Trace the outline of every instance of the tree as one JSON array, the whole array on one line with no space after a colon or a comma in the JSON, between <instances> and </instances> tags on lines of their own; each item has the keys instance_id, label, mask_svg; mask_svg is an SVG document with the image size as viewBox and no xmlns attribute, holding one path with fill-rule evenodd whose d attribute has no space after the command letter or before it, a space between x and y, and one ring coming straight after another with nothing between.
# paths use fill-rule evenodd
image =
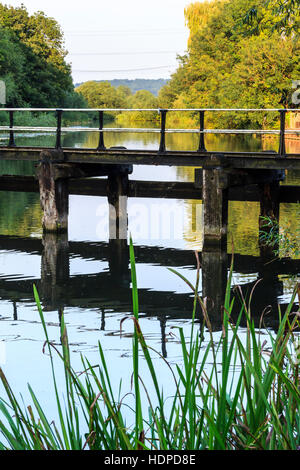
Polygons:
<instances>
[{"instance_id":1,"label":"tree","mask_svg":"<svg viewBox=\"0 0 300 470\"><path fill-rule=\"evenodd\" d=\"M127 86L123 85L119 85L117 88L117 91L120 97L120 100L123 102L124 106L125 108L126 106L126 104L129 97L133 95L132 94L131 89Z\"/></svg>"},{"instance_id":2,"label":"tree","mask_svg":"<svg viewBox=\"0 0 300 470\"><path fill-rule=\"evenodd\" d=\"M273 31L276 30L285 35L288 36L292 34L299 35L300 23L300 5L299 0L264 0L263 5L255 5L251 7L245 15L244 22L254 26L254 28L263 30L268 29Z\"/></svg>"},{"instance_id":3,"label":"tree","mask_svg":"<svg viewBox=\"0 0 300 470\"><path fill-rule=\"evenodd\" d=\"M73 85L70 66L65 61L66 52L63 43L63 34L56 20L46 17L41 11L30 16L24 5L15 8L0 4L0 76L6 82L8 93L7 106L59 107L63 105L73 92Z\"/></svg>"},{"instance_id":4,"label":"tree","mask_svg":"<svg viewBox=\"0 0 300 470\"><path fill-rule=\"evenodd\" d=\"M81 94L86 100L88 104L91 108L120 108L124 106L124 94L114 87L108 82L87 81L79 86L75 89L76 92Z\"/></svg>"},{"instance_id":5,"label":"tree","mask_svg":"<svg viewBox=\"0 0 300 470\"><path fill-rule=\"evenodd\" d=\"M280 107L289 105L292 91L292 81L299 77L300 51L298 38L294 33L284 34L271 27L272 9L266 9L266 0L215 0L209 3L191 4L185 11L187 23L190 28L190 35L187 54L179 58L179 66L168 85L162 89L159 96L161 101L169 107L208 108L267 107ZM266 126L278 124L277 116L268 121L263 117L256 114L241 115L229 114L224 115L208 113L208 124L230 127L251 127L258 124ZM250 8L256 8L258 12L257 27L244 20Z\"/></svg>"},{"instance_id":6,"label":"tree","mask_svg":"<svg viewBox=\"0 0 300 470\"><path fill-rule=\"evenodd\" d=\"M16 37L8 31L7 31L0 27L0 77L5 82L6 88L6 95L7 103L22 107L27 104L23 97L22 88L24 85L24 78L25 57L21 46Z\"/></svg>"},{"instance_id":7,"label":"tree","mask_svg":"<svg viewBox=\"0 0 300 470\"><path fill-rule=\"evenodd\" d=\"M43 12L39 11L30 16L24 4L16 8L0 4L0 25L4 28L14 32L19 39L21 43L29 47L37 56L56 67L66 72L70 70L70 66L65 63L65 59L67 52L64 47L64 37L61 28L55 19L46 16Z\"/></svg>"}]
</instances>

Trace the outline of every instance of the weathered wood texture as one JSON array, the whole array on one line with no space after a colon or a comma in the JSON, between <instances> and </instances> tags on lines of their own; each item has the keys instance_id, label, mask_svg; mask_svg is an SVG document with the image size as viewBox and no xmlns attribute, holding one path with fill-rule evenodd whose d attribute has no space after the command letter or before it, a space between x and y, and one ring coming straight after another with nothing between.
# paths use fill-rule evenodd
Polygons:
<instances>
[{"instance_id":1,"label":"weathered wood texture","mask_svg":"<svg viewBox=\"0 0 300 470\"><path fill-rule=\"evenodd\" d=\"M203 169L203 184L202 197L204 205L204 211L203 209L204 217L203 225L204 233L204 247L206 248L210 246L216 246L225 247L227 240L228 201L228 189L226 181L224 185L222 169L218 168L212 169Z\"/></svg>"},{"instance_id":2,"label":"weathered wood texture","mask_svg":"<svg viewBox=\"0 0 300 470\"><path fill-rule=\"evenodd\" d=\"M62 232L67 231L68 227L69 197L68 183L70 179L66 178L57 178L56 171L56 167L48 160L44 160L38 165L37 174L39 186L41 206L43 210L43 215L42 224L45 232Z\"/></svg>"},{"instance_id":3,"label":"weathered wood texture","mask_svg":"<svg viewBox=\"0 0 300 470\"><path fill-rule=\"evenodd\" d=\"M43 298L48 300L46 301L49 310L53 310L52 306L57 307L58 298L60 297L65 289L65 285L68 280L70 275L69 254L69 246L67 233L60 234L52 233L44 233L42 242L43 246L41 261L41 276L40 291Z\"/></svg>"},{"instance_id":4,"label":"weathered wood texture","mask_svg":"<svg viewBox=\"0 0 300 470\"><path fill-rule=\"evenodd\" d=\"M198 190L192 182L166 182L144 181L128 180L128 197L149 198L183 199L202 200L202 183ZM71 178L69 181L69 194L75 195L94 196L107 196L107 178ZM39 184L35 177L29 176L4 175L0 177L0 191L27 192L39 193ZM252 185L241 187L233 187L229 188L229 200L234 201L260 201L260 195L257 184L250 184ZM300 203L300 186L288 185L290 186L281 185L279 188L279 199L281 203Z\"/></svg>"},{"instance_id":5,"label":"weathered wood texture","mask_svg":"<svg viewBox=\"0 0 300 470\"><path fill-rule=\"evenodd\" d=\"M120 239L127 240L128 230L127 198L128 192L128 168L123 169L120 167L116 167L108 176L107 193L109 208L109 240Z\"/></svg>"},{"instance_id":6,"label":"weathered wood texture","mask_svg":"<svg viewBox=\"0 0 300 470\"><path fill-rule=\"evenodd\" d=\"M106 149L106 150L65 148L61 150L63 157L63 161L71 163L102 164L121 164L181 166L191 166L195 167L208 166L211 160L222 159L230 168L251 169L273 169L300 170L300 155L291 153L283 157L275 153L263 152L226 152L221 154L216 152L178 151L168 151L161 154L153 150ZM0 158L3 160L19 160L34 161L38 162L40 159L40 153L45 148L35 147L20 147L16 148L0 147Z\"/></svg>"},{"instance_id":7,"label":"weathered wood texture","mask_svg":"<svg viewBox=\"0 0 300 470\"><path fill-rule=\"evenodd\" d=\"M215 250L208 250L202 251L201 256L202 278L202 296L205 304L208 317L213 323L211 324L212 330L218 329L222 316L227 280L227 275L228 261L226 252L220 248Z\"/></svg>"}]
</instances>

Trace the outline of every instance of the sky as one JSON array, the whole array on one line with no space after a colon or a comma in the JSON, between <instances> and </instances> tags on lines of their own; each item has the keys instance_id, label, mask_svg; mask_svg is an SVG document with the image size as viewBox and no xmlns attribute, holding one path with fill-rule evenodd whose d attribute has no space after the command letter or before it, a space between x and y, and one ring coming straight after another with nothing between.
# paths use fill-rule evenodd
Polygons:
<instances>
[{"instance_id":1,"label":"sky","mask_svg":"<svg viewBox=\"0 0 300 470\"><path fill-rule=\"evenodd\" d=\"M62 28L65 38L65 46L69 53L66 59L71 64L74 83L79 83L89 80L99 80L146 78L168 78L177 68L177 54L183 54L187 46L188 30L185 25L184 9L192 0L88 0L81 1L68 0L7 0L2 2L14 6L19 6L23 3L30 13L41 10L48 16L55 18Z\"/></svg>"}]
</instances>

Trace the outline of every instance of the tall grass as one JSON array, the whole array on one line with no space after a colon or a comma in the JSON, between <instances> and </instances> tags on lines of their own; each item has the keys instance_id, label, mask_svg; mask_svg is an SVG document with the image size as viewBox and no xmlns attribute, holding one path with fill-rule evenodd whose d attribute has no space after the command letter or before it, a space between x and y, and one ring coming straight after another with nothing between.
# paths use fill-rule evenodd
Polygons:
<instances>
[{"instance_id":1,"label":"tall grass","mask_svg":"<svg viewBox=\"0 0 300 470\"><path fill-rule=\"evenodd\" d=\"M114 390L104 352L99 342L99 366L92 365L87 358L82 356L82 374L76 373L72 367L66 326L63 317L61 324L61 347L57 348L49 339L46 326L37 291L34 286L34 294L45 335L45 345L48 349L57 407L58 423L48 418L33 390L29 387L32 403L26 407L16 396L6 379L4 371L0 369L0 375L7 397L0 400L0 411L1 449L67 450L71 449L132 450L192 450L275 449L294 450L300 447L300 398L298 358L293 356L299 322L299 311L292 314L293 305L299 292L296 288L285 314L280 314L280 324L277 334L269 333L268 349L254 325L251 313L251 300L242 299L238 320L233 324L231 314L236 299L231 296L231 269L224 304L222 331L220 339L216 340L211 328L205 301L198 294L200 265L199 260L195 286L178 273L194 292L194 304L190 337L185 339L183 329L179 328L182 362L174 367L148 345L140 327L139 319L138 290L135 266L134 249L131 240L130 253L132 284L133 326L134 330L133 347L132 387L128 386L128 392L132 391L134 398L134 407L127 401L128 395L121 395L121 387ZM154 360L157 354L170 373L170 385L165 396ZM65 374L64 398L57 383L54 362L54 354L61 358ZM200 332L195 321L197 304L201 306L202 318ZM247 329L242 329L240 325L243 316L247 321ZM146 382L144 377L146 370L150 384ZM149 384L155 392L150 394Z\"/></svg>"},{"instance_id":2,"label":"tall grass","mask_svg":"<svg viewBox=\"0 0 300 470\"><path fill-rule=\"evenodd\" d=\"M268 217L260 217L261 221L261 228L259 232L260 241L265 245L273 248L274 255L280 257L300 257L300 225L295 230L291 230L290 227L285 228L281 228L278 221L271 217L267 216Z\"/></svg>"}]
</instances>

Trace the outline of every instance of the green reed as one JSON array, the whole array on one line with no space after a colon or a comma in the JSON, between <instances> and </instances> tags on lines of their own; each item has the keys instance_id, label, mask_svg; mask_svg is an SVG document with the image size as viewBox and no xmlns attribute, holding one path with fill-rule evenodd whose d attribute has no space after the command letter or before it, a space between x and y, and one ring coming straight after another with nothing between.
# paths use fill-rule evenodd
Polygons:
<instances>
[{"instance_id":1,"label":"green reed","mask_svg":"<svg viewBox=\"0 0 300 470\"><path fill-rule=\"evenodd\" d=\"M299 257L300 253L300 226L296 227L295 231L288 228L281 230L281 228L278 221L269 216L265 217L260 217L261 224L261 228L259 232L259 236L260 240L264 245L272 248L275 256L280 257Z\"/></svg>"},{"instance_id":2,"label":"green reed","mask_svg":"<svg viewBox=\"0 0 300 470\"><path fill-rule=\"evenodd\" d=\"M130 256L132 279L133 325L134 329L133 346L132 386L128 384L128 391L134 395L134 407L127 401L128 395L121 394L121 385L116 391L112 385L104 351L99 343L99 366L92 365L88 359L82 356L82 371L79 375L72 367L66 326L63 317L61 323L61 347L57 348L49 339L45 321L37 291L34 286L34 294L45 336L45 346L48 350L57 407L58 423L48 418L33 390L29 387L32 403L26 407L16 396L5 377L4 371L0 368L0 375L7 397L0 400L0 448L18 450L78 450L82 449L101 450L193 450L274 449L294 450L300 447L300 417L299 358L295 357L299 311L292 314L293 306L300 287L295 289L288 307L283 315L279 309L280 323L277 334L269 333L268 350L262 336L255 327L251 312L251 295L248 301L242 298L239 316L235 324L231 317L234 303L239 301L231 295L231 269L224 301L222 333L220 339L216 340L211 327L205 301L198 295L200 264L198 259L195 287L180 274L173 270L194 292L191 335L185 338L182 328L179 328L182 364L174 367L148 344L142 332L139 321L138 291L133 244L130 239ZM170 375L167 397L164 393L153 357L157 356L163 361ZM64 394L59 390L54 363L54 354L60 356L65 374L65 387ZM155 393L150 394L143 372L145 365ZM200 331L196 329L197 305L201 311ZM240 325L242 318L246 318L248 328L242 329Z\"/></svg>"}]
</instances>

